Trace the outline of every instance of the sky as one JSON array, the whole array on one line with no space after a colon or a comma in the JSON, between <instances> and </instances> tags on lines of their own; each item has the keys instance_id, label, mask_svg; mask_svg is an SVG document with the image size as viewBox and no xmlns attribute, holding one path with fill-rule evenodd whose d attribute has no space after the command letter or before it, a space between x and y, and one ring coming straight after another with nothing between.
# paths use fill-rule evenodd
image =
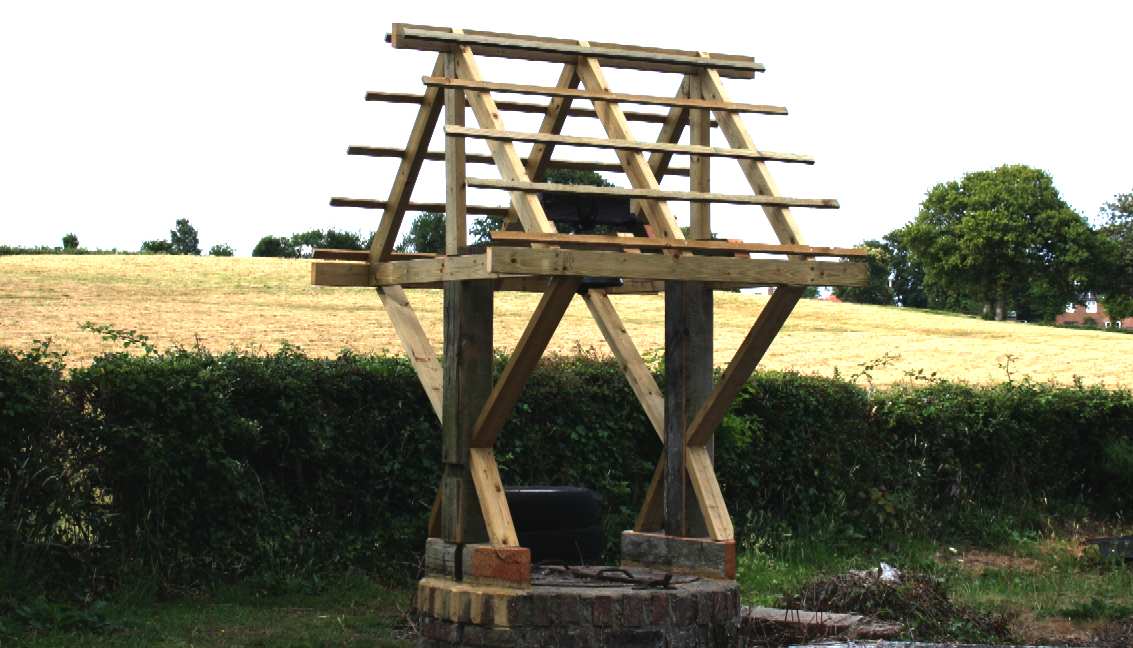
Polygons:
<instances>
[{"instance_id":1,"label":"sky","mask_svg":"<svg viewBox=\"0 0 1133 648\"><path fill-rule=\"evenodd\" d=\"M1133 91L1128 26L1133 20L1133 2L725 2L680 4L664 2L432 2L92 1L9 1L0 3L0 245L59 245L62 235L73 231L84 247L136 250L143 240L167 237L176 219L185 217L198 229L203 248L222 242L247 255L261 236L329 228L367 233L376 228L379 211L329 207L330 196L385 199L398 161L344 155L349 144L403 147L417 107L363 101L366 90L421 92L420 76L429 74L436 54L391 48L383 39L394 21L750 55L768 68L753 80L725 79L732 100L787 106L789 116L744 116L758 148L813 155L815 166L770 164L783 196L840 199L841 210L794 210L809 244L846 245L881 236L915 217L924 195L933 185L1005 163L1021 163L1047 170L1068 203L1089 219L1117 193L1133 191ZM723 236L755 241L774 240L758 207L713 206L713 230ZM555 85L559 65L480 58L486 80ZM671 96L680 82L676 75L610 69L606 74L614 91ZM725 193L751 192L733 159L712 162L712 190ZM428 162L413 197L418 201L443 201L443 164ZM615 160L609 150L558 148L556 157ZM570 118L565 134L601 136L597 120ZM504 113L508 130L537 130L537 116ZM506 204L503 191L471 190L469 203ZM653 140L658 126L632 122L636 139ZM469 177L499 177L494 166L469 166ZM663 188L687 190L687 177L663 180ZM687 204L672 204L679 219L687 219ZM624 175L609 175L614 184L629 186ZM482 142L468 143L470 152L487 151ZM721 133L713 133L713 145L726 146Z\"/></svg>"}]
</instances>

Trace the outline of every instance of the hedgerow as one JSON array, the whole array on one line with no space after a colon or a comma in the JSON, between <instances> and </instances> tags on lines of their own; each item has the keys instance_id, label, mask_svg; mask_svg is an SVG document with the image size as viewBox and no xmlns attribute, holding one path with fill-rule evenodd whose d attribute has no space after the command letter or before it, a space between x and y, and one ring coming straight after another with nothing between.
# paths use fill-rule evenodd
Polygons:
<instances>
[{"instance_id":1,"label":"hedgerow","mask_svg":"<svg viewBox=\"0 0 1133 648\"><path fill-rule=\"evenodd\" d=\"M185 349L157 351L141 339L144 354L110 353L66 374L59 356L44 345L27 352L0 350L0 573L11 588L111 589L126 582L145 582L168 591L250 579L270 585L347 567L400 575L414 571L440 472L440 426L409 364L400 358L344 354L334 359L311 359L292 346L270 355ZM1083 385L1060 387L1016 381L984 387L936 381L869 392L847 380L761 371L748 383L717 434L715 449L719 478L742 539L752 534L805 533L822 524L852 535L980 533L991 519L1026 525L1045 512L1066 511L1108 517L1125 515L1133 496L1133 394ZM629 528L662 448L615 362L582 354L545 359L529 382L496 450L507 484L576 484L596 489L605 497L609 545L615 551L618 530Z\"/></svg>"}]
</instances>

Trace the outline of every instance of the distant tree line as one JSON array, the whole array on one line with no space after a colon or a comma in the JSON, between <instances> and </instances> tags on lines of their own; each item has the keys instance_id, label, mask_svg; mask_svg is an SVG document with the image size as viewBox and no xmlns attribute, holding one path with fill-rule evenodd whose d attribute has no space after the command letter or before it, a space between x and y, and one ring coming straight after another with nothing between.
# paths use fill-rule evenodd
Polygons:
<instances>
[{"instance_id":1,"label":"distant tree line","mask_svg":"<svg viewBox=\"0 0 1133 648\"><path fill-rule=\"evenodd\" d=\"M843 301L937 309L975 314L1002 321L1013 310L1020 320L1048 321L1088 291L1101 294L1107 311L1114 319L1133 315L1133 194L1121 194L1101 209L1101 223L1095 228L1062 199L1047 172L1021 165L1005 165L992 170L966 174L961 180L937 184L927 194L915 219L878 240L867 240L861 244L870 251L871 280L866 287L837 287L834 292Z\"/></svg>"}]
</instances>

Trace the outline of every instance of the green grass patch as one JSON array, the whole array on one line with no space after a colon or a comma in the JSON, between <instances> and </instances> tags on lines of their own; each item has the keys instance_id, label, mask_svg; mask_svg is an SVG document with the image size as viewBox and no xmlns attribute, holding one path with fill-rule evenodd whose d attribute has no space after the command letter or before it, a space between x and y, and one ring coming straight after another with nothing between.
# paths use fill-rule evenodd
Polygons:
<instances>
[{"instance_id":1,"label":"green grass patch","mask_svg":"<svg viewBox=\"0 0 1133 648\"><path fill-rule=\"evenodd\" d=\"M408 637L404 613L410 606L411 590L405 585L390 586L359 576L349 576L307 591L270 593L247 586L224 587L206 596L187 597L165 602L140 602L127 597L82 608L52 604L42 600L6 606L0 620L0 646L10 640L19 645L45 648L84 645L96 645L114 648L138 647L327 646L406 648L414 644Z\"/></svg>"}]
</instances>

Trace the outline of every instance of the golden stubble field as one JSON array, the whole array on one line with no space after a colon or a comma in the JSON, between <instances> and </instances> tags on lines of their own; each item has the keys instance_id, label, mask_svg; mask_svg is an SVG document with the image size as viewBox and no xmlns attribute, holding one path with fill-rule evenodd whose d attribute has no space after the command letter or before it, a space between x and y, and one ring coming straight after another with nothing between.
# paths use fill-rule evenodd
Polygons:
<instances>
[{"instance_id":1,"label":"golden stubble field","mask_svg":"<svg viewBox=\"0 0 1133 648\"><path fill-rule=\"evenodd\" d=\"M100 352L119 348L78 327L84 321L140 331L160 346L201 344L215 351L239 349L270 353L286 340L315 356L333 356L347 348L359 353L400 353L400 344L373 290L321 288L309 286L309 262L300 260L150 256L0 256L0 345L26 349L34 340L50 337L72 365L84 365ZM1007 378L1002 366L1010 355L1013 376L1069 384L1079 375L1086 383L1128 388L1133 382L1133 335L994 322L914 310L803 300L772 347L760 367L829 375L838 368L845 376L888 354L897 359L871 373L878 385L906 380L906 372L922 369L948 379L983 383ZM715 362L722 367L743 338L766 297L717 292ZM643 354L658 354L663 342L662 296L613 296L614 302ZM569 354L579 348L609 353L581 298L575 300L551 343L550 350ZM496 297L496 348L512 349L539 297L533 294L499 293ZM439 350L441 330L440 291L410 291L410 299Z\"/></svg>"}]
</instances>

